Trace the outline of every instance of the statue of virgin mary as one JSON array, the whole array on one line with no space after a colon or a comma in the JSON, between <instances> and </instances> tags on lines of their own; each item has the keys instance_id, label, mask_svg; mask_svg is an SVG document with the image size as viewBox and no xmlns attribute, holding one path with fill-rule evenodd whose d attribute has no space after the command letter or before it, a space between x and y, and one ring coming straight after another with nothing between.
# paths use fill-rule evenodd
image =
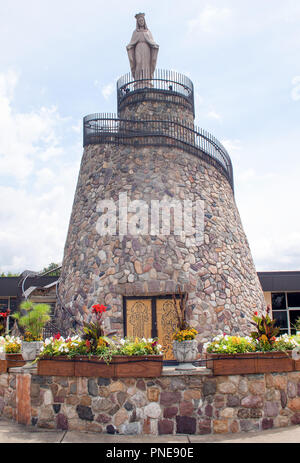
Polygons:
<instances>
[{"instance_id":1,"label":"statue of virgin mary","mask_svg":"<svg viewBox=\"0 0 300 463\"><path fill-rule=\"evenodd\" d=\"M144 13L139 13L135 15L136 21L136 29L133 33L130 43L126 46L129 59L132 74L135 80L143 78L152 78L155 70L159 46L155 43L151 33L146 24Z\"/></svg>"}]
</instances>

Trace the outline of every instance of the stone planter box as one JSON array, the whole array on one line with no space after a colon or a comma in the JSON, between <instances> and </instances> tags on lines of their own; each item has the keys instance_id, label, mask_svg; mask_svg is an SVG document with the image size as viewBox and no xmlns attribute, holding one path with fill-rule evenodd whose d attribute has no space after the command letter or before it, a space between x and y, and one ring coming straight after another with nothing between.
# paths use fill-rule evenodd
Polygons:
<instances>
[{"instance_id":1,"label":"stone planter box","mask_svg":"<svg viewBox=\"0 0 300 463\"><path fill-rule=\"evenodd\" d=\"M86 377L105 377L109 378L116 377L156 377L162 374L163 356L150 356L114 356L109 364L95 356L90 357L84 356L80 356L70 359L64 356L39 359L37 363L38 365L38 375L42 375Z\"/></svg>"},{"instance_id":2,"label":"stone planter box","mask_svg":"<svg viewBox=\"0 0 300 463\"><path fill-rule=\"evenodd\" d=\"M294 365L295 363L291 356L291 351L285 352L260 352L240 354L219 354L207 353L207 368L212 369L214 375L256 374L262 373L285 372L294 371Z\"/></svg>"},{"instance_id":3,"label":"stone planter box","mask_svg":"<svg viewBox=\"0 0 300 463\"><path fill-rule=\"evenodd\" d=\"M5 354L5 359L0 360L0 373L5 373L7 372L9 368L20 367L24 366L26 363L23 358L22 354L10 353L12 354Z\"/></svg>"}]
</instances>

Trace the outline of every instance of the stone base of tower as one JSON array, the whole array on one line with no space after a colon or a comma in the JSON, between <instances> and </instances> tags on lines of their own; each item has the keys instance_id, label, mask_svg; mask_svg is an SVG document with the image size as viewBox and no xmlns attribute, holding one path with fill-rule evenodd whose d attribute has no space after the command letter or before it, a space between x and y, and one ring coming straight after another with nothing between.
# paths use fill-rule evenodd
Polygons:
<instances>
[{"instance_id":1,"label":"stone base of tower","mask_svg":"<svg viewBox=\"0 0 300 463\"><path fill-rule=\"evenodd\" d=\"M102 303L109 306L105 319L106 330L116 330L121 337L126 333L126 301L128 297L165 296L173 294L178 286L189 294L187 317L189 323L198 330L199 348L214 335L225 332L229 334L249 335L253 310L261 311L265 306L263 294L256 272L230 184L221 172L208 163L179 149L167 147L129 147L102 144L87 146L84 151L65 249L59 294L64 307L80 322L89 316L89 308L96 303ZM188 239L181 239L178 235L162 236L139 235L135 236L101 236L97 230L98 215L97 206L100 200L110 199L118 203L119 194L126 192L129 201L138 200L147 201L175 198L181 200L204 200L204 243L196 246ZM64 328L70 328L72 321L66 311L61 311L58 305L56 315Z\"/></svg>"}]
</instances>

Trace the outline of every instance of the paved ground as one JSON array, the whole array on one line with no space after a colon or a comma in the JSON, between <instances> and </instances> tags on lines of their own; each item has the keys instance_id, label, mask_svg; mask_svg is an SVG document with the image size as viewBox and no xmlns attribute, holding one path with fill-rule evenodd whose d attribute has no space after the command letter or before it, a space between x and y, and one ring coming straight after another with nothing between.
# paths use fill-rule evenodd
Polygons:
<instances>
[{"instance_id":1,"label":"paved ground","mask_svg":"<svg viewBox=\"0 0 300 463\"><path fill-rule=\"evenodd\" d=\"M75 443L94 443L115 444L120 443L153 444L166 443L173 444L222 443L300 443L300 426L297 426L269 431L237 434L233 436L216 435L202 436L185 435L175 436L116 436L74 431L65 431L37 429L32 427L26 427L0 418L0 443L64 443L68 444Z\"/></svg>"}]
</instances>

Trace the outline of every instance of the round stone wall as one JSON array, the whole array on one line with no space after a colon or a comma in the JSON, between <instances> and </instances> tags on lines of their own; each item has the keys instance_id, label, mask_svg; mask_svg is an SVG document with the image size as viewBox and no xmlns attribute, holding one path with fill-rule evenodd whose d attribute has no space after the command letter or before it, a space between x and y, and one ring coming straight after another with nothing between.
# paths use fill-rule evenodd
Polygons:
<instances>
[{"instance_id":1,"label":"round stone wall","mask_svg":"<svg viewBox=\"0 0 300 463\"><path fill-rule=\"evenodd\" d=\"M119 108L119 117L125 119L133 119L140 120L152 118L157 120L176 119L184 121L185 125L194 124L194 113L192 104L182 96L178 95L169 95L164 92L151 92L148 88L147 92L135 92L131 95L127 96L125 100L121 104Z\"/></svg>"},{"instance_id":2,"label":"round stone wall","mask_svg":"<svg viewBox=\"0 0 300 463\"><path fill-rule=\"evenodd\" d=\"M275 373L256 375L212 376L206 372L176 376L166 370L160 378L118 378L39 376L30 369L23 373L0 374L0 418L13 419L20 423L40 428L85 431L107 434L117 433L125 435L168 435L185 434L196 435L219 434L234 434L238 432L256 432L300 424L300 372Z\"/></svg>"},{"instance_id":3,"label":"round stone wall","mask_svg":"<svg viewBox=\"0 0 300 463\"><path fill-rule=\"evenodd\" d=\"M106 329L117 330L119 335L123 336L123 296L137 296L173 294L178 286L189 293L187 317L190 324L198 330L199 352L203 344L214 335L225 332L232 334L244 335L249 333L253 310L261 311L266 305L234 198L232 189L222 172L203 160L182 150L169 147L132 147L99 144L87 146L84 150L65 248L59 293L63 306L79 320L86 319L92 304L103 303L109 306L105 319ZM154 236L147 235L103 236L97 230L100 213L97 209L100 200L107 199L118 203L120 193L127 193L128 201L142 200L150 205L152 200L204 201L204 242L197 245L187 237L173 234ZM68 328L71 323L67 313L58 306L56 314L63 327Z\"/></svg>"}]
</instances>

